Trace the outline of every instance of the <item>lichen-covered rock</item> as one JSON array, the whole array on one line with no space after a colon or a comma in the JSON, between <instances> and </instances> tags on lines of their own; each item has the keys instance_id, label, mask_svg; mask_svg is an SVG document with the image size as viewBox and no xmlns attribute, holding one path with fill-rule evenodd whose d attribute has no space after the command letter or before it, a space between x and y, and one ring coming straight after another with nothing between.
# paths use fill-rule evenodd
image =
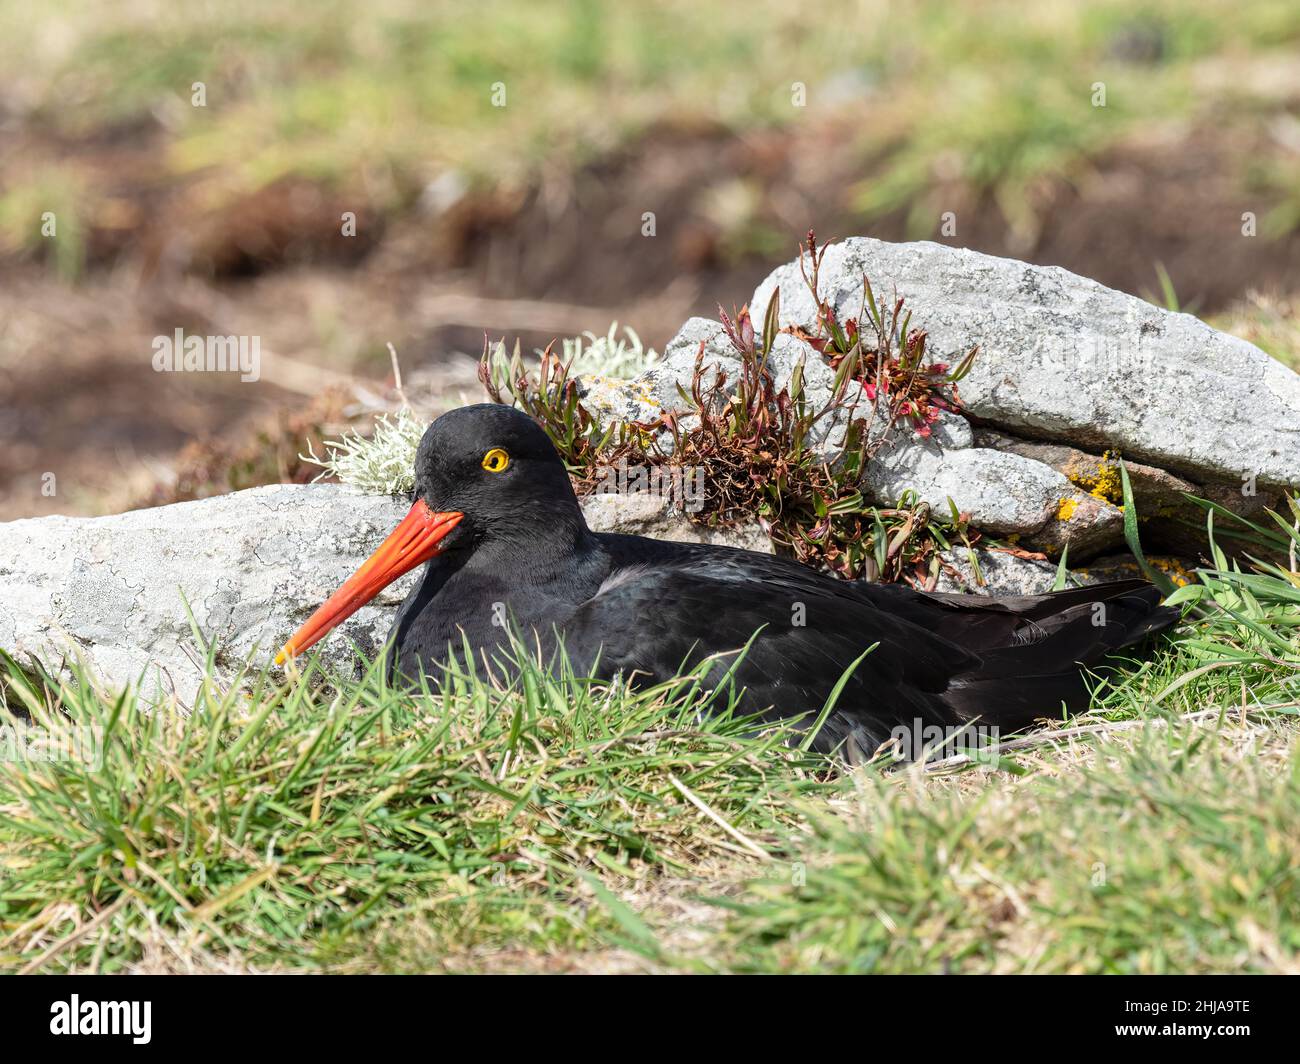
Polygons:
<instances>
[{"instance_id":1,"label":"lichen-covered rock","mask_svg":"<svg viewBox=\"0 0 1300 1064\"><path fill-rule=\"evenodd\" d=\"M1280 505L1280 492L1250 483L1199 483L1142 462L1125 462L1145 544L1196 554L1205 548L1205 511L1188 496L1208 499L1242 516L1253 517ZM1035 460L1056 469L1080 489L1079 506L1064 508L1065 524L1071 525L1071 557L1082 561L1087 555L1075 548L1082 537L1092 541L1089 551L1120 545L1122 541L1122 489L1119 463L1108 455L1093 455L1070 445L1027 440L1005 433L983 428L975 432L976 444ZM1094 538L1084 529L1099 507L1104 519L1098 526L1101 533ZM1042 536L1031 545L1044 544L1049 550L1060 542Z\"/></svg>"},{"instance_id":2,"label":"lichen-covered rock","mask_svg":"<svg viewBox=\"0 0 1300 1064\"><path fill-rule=\"evenodd\" d=\"M1055 557L1068 547L1070 559L1077 563L1123 543L1123 511L1109 502L1070 486L1045 524L1022 538L1020 542L1026 547L1039 551L1045 551Z\"/></svg>"},{"instance_id":3,"label":"lichen-covered rock","mask_svg":"<svg viewBox=\"0 0 1300 1064\"><path fill-rule=\"evenodd\" d=\"M1054 468L1076 485L1098 498L1117 505L1123 502L1119 463L1107 455L1094 455L1071 445L1023 439L1007 433L982 428L975 433L979 445L1033 459ZM1184 493L1195 493L1203 489L1197 483L1155 467L1127 460L1126 466L1135 500L1143 513L1181 506L1186 502Z\"/></svg>"},{"instance_id":4,"label":"lichen-covered rock","mask_svg":"<svg viewBox=\"0 0 1300 1064\"><path fill-rule=\"evenodd\" d=\"M1300 485L1300 377L1248 342L1216 330L1188 314L1172 313L1056 267L1042 267L927 242L895 244L855 237L830 247L820 270L821 294L843 319L859 313L864 273L881 298L904 297L929 335L932 357L948 362L978 343L981 351L960 390L966 409L974 416L1023 434L1099 449L1118 449L1126 456L1200 480L1236 482L1253 474L1262 485ZM794 262L775 270L757 289L749 305L756 321L762 321L774 290L781 289L781 323L813 327L818 310Z\"/></svg>"},{"instance_id":5,"label":"lichen-covered rock","mask_svg":"<svg viewBox=\"0 0 1300 1064\"><path fill-rule=\"evenodd\" d=\"M1108 554L1094 559L1087 564L1070 572L1072 581L1081 584L1148 578L1132 554ZM1151 554L1146 556L1148 565L1165 575L1175 586L1182 586L1196 581L1195 573L1187 567L1184 559L1172 556Z\"/></svg>"},{"instance_id":6,"label":"lichen-covered rock","mask_svg":"<svg viewBox=\"0 0 1300 1064\"><path fill-rule=\"evenodd\" d=\"M579 395L586 409L601 424L638 422L651 420L657 417L661 411L661 407L648 387L633 387L634 382L600 375L586 375L578 379Z\"/></svg>"},{"instance_id":7,"label":"lichen-covered rock","mask_svg":"<svg viewBox=\"0 0 1300 1064\"><path fill-rule=\"evenodd\" d=\"M690 394L697 361L703 343L704 364L713 366L727 375L732 391L740 364L719 322L695 316L687 321L665 347L662 358L634 380L598 375L583 375L578 381L580 395L587 410L603 425L613 422L648 421L669 410L678 410L685 406L678 389Z\"/></svg>"}]
</instances>

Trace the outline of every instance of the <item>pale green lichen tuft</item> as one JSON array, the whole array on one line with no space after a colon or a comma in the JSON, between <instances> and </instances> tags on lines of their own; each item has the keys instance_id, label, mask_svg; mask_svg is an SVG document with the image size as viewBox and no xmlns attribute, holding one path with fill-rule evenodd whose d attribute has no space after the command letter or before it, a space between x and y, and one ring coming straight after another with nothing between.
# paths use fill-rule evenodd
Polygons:
<instances>
[{"instance_id":1,"label":"pale green lichen tuft","mask_svg":"<svg viewBox=\"0 0 1300 1064\"><path fill-rule=\"evenodd\" d=\"M396 495L409 493L414 487L414 462L417 447L428 423L414 414L407 406L394 413L378 416L369 436L353 430L345 433L338 439L324 441L324 457L317 457L309 442L308 454L299 456L305 461L321 467L323 471L314 480L331 476L365 493Z\"/></svg>"},{"instance_id":2,"label":"pale green lichen tuft","mask_svg":"<svg viewBox=\"0 0 1300 1064\"><path fill-rule=\"evenodd\" d=\"M570 376L596 375L624 379L634 378L660 361L660 356L655 350L646 348L637 333L629 327L623 326L623 336L619 336L619 323L613 322L604 336L589 332L562 342L562 357L567 364L572 359Z\"/></svg>"}]
</instances>

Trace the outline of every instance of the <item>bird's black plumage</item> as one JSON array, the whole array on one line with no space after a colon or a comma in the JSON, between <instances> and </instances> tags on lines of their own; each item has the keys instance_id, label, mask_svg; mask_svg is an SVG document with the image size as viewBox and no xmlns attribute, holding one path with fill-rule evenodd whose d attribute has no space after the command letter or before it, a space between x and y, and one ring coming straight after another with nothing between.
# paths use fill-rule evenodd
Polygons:
<instances>
[{"instance_id":1,"label":"bird's black plumage","mask_svg":"<svg viewBox=\"0 0 1300 1064\"><path fill-rule=\"evenodd\" d=\"M1036 596L1007 598L921 593L904 587L837 580L788 559L725 547L667 542L589 531L562 464L544 432L527 415L500 405L478 405L446 413L431 425L418 450L416 493L431 509L465 514L396 616L389 664L399 676L436 675L449 652L491 653L506 641L510 623L551 649L559 638L579 672L660 682L707 657L751 645L735 673L745 710L770 717L815 716L846 669L873 645L844 688L814 746L829 751L850 738L860 751L872 752L898 724L957 726L974 719L1009 732L1042 717L1087 708L1088 694L1082 670L1172 624L1177 612L1158 605L1157 590L1139 581L1109 583ZM511 460L502 473L483 469L483 455L492 448L504 448ZM721 659L714 667L720 676L732 663Z\"/></svg>"}]
</instances>

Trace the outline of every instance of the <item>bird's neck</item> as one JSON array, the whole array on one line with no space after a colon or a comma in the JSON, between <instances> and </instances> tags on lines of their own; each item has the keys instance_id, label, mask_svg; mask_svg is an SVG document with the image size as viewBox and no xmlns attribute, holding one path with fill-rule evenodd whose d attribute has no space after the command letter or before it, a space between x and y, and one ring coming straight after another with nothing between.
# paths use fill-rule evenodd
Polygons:
<instances>
[{"instance_id":1,"label":"bird's neck","mask_svg":"<svg viewBox=\"0 0 1300 1064\"><path fill-rule=\"evenodd\" d=\"M598 546L597 538L588 528L580 510L576 507L550 512L531 511L525 519L509 524L498 524L477 542L465 565L467 570L526 578L529 574L545 578L556 572L571 571Z\"/></svg>"}]
</instances>

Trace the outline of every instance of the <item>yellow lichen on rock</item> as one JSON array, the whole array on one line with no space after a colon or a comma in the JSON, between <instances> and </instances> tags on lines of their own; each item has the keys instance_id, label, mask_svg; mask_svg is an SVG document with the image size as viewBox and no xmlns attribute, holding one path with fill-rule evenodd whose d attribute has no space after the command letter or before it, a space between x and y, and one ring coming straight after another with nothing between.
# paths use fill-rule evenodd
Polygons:
<instances>
[{"instance_id":1,"label":"yellow lichen on rock","mask_svg":"<svg viewBox=\"0 0 1300 1064\"><path fill-rule=\"evenodd\" d=\"M1169 575L1175 585L1180 587L1191 583L1193 578L1177 558L1167 557L1154 557L1149 560L1152 565Z\"/></svg>"},{"instance_id":2,"label":"yellow lichen on rock","mask_svg":"<svg viewBox=\"0 0 1300 1064\"><path fill-rule=\"evenodd\" d=\"M1057 519L1061 521L1069 521L1072 517L1078 505L1077 501L1069 498L1063 498L1059 504L1057 512Z\"/></svg>"},{"instance_id":3,"label":"yellow lichen on rock","mask_svg":"<svg viewBox=\"0 0 1300 1064\"><path fill-rule=\"evenodd\" d=\"M1085 468L1073 467L1065 473L1071 481L1098 499L1120 506L1123 500L1122 483L1118 455L1107 450L1096 463Z\"/></svg>"}]
</instances>

